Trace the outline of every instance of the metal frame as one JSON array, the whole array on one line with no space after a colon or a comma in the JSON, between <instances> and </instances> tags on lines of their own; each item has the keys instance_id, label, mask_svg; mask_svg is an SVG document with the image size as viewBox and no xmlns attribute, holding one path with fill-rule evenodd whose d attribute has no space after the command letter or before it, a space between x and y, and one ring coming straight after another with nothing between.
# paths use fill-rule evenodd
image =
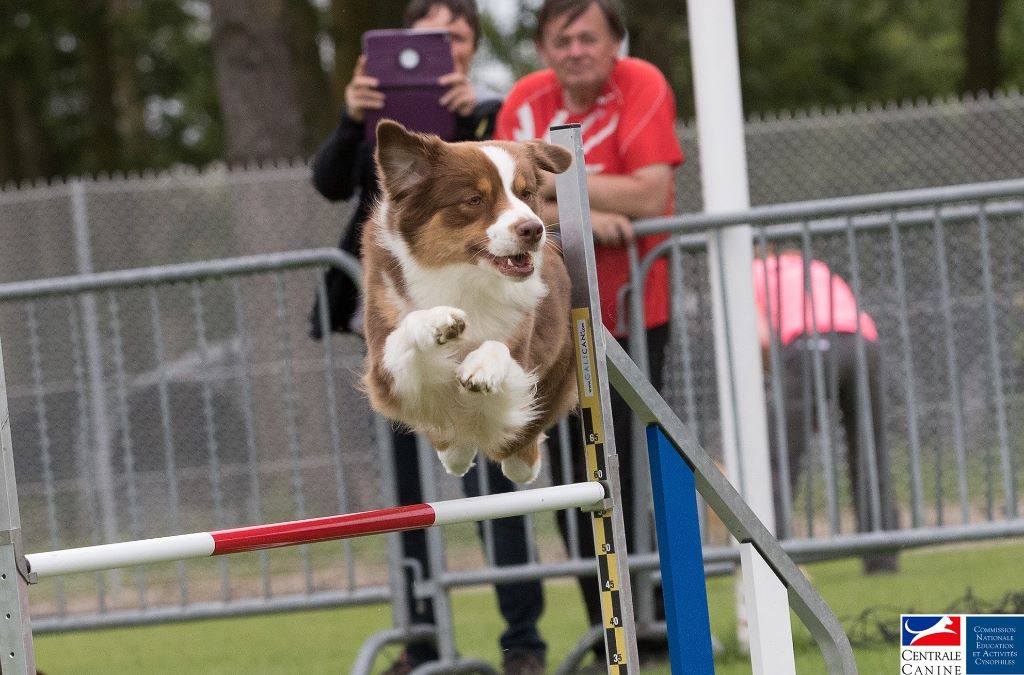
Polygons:
<instances>
[{"instance_id":1,"label":"metal frame","mask_svg":"<svg viewBox=\"0 0 1024 675\"><path fill-rule=\"evenodd\" d=\"M35 673L35 661L28 600L27 584L35 580L26 568L21 542L21 528L10 425L2 351L0 342L0 473L0 491L0 598L0 608L6 619L0 625L0 675L29 675Z\"/></svg>"},{"instance_id":2,"label":"metal frame","mask_svg":"<svg viewBox=\"0 0 1024 675\"><path fill-rule=\"evenodd\" d=\"M640 672L636 644L636 629L624 523L622 516L618 463L611 417L611 408L605 355L608 339L600 321L601 313L581 129L579 124L551 127L550 134L552 143L562 146L572 154L573 162L568 170L556 176L556 189L563 254L571 281L572 330L576 349L577 379L589 479L604 482L608 493L608 508L593 512L594 543L598 562L598 580L602 603L603 627L609 675Z\"/></svg>"},{"instance_id":3,"label":"metal frame","mask_svg":"<svg viewBox=\"0 0 1024 675\"><path fill-rule=\"evenodd\" d=\"M693 214L636 221L635 228L643 234L668 233L675 235L657 246L632 268L631 277L641 288L655 260L667 255L677 259L682 251L702 250L709 235L736 222L748 222L757 228L757 240L763 244L780 238L799 239L808 257L810 236L843 235L856 276L857 268L854 232L890 237L889 251L891 271L900 305L898 312L898 353L902 356L904 400L908 409L907 434L911 452L911 528L923 527L923 482L921 460L921 433L915 409L919 394L915 386L915 346L910 334L901 230L924 227L932 232L941 303L942 351L948 376L954 459L958 465L960 518L968 523L968 486L964 480L964 403L960 394L956 340L948 310L951 294L948 277L949 259L943 239L943 231L954 232L959 224L978 228L980 239L980 284L983 292L985 315L980 318L987 330L985 350L994 404L993 426L998 435L998 460L1002 473L1003 508L1009 520L1008 528L994 528L990 531L1013 531L1018 525L1017 487L1013 479L1013 461L1006 424L1007 387L1003 380L996 324L993 265L987 231L994 218L1020 218L1024 212L1024 179L1000 181L763 206L732 214ZM829 500L829 536L834 539L840 530L834 502L834 477L825 470L826 496ZM905 544L902 532L888 531L891 549ZM941 526L943 491L939 485L935 509ZM992 483L987 492L989 521L993 519ZM787 472L783 470L780 488L784 495L789 489ZM822 463L831 455L824 446L830 439L823 436ZM816 377L815 396L823 395L823 383ZM771 357L778 358L778 344L772 344ZM809 500L807 506L808 529L812 518ZM840 551L826 544L814 548ZM780 423L777 432L781 438L786 432ZM818 419L819 429L830 426ZM819 416L826 407L819 402ZM848 543L856 538L839 537ZM782 392L773 391L776 401ZM874 471L867 471L874 483ZM879 494L873 489L872 500ZM791 501L785 496L784 507ZM782 452L780 466L786 459Z\"/></svg>"}]
</instances>

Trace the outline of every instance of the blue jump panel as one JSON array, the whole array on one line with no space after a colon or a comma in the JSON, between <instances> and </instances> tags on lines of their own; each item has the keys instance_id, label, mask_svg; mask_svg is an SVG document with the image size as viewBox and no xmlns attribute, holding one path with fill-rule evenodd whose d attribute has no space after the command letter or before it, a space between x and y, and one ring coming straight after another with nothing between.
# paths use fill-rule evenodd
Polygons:
<instances>
[{"instance_id":1,"label":"blue jump panel","mask_svg":"<svg viewBox=\"0 0 1024 675\"><path fill-rule=\"evenodd\" d=\"M646 428L652 480L654 505L672 675L714 675L714 665L697 505L694 473L656 423Z\"/></svg>"}]
</instances>

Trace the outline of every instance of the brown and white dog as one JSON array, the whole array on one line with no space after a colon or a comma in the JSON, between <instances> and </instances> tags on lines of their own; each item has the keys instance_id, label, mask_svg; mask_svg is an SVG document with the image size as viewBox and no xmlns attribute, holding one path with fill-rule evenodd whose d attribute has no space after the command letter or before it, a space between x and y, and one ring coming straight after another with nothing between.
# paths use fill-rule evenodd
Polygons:
<instances>
[{"instance_id":1,"label":"brown and white dog","mask_svg":"<svg viewBox=\"0 0 1024 675\"><path fill-rule=\"evenodd\" d=\"M386 119L377 126L376 162L383 194L364 230L362 244L365 298L365 330L368 352L364 384L375 410L429 437L449 474L464 475L479 451L501 464L504 474L519 484L536 479L541 467L539 447L544 430L577 403L570 325L570 281L560 254L538 216L540 171L564 172L572 161L568 150L539 141L526 142L445 143L437 137L413 133Z\"/></svg>"}]
</instances>

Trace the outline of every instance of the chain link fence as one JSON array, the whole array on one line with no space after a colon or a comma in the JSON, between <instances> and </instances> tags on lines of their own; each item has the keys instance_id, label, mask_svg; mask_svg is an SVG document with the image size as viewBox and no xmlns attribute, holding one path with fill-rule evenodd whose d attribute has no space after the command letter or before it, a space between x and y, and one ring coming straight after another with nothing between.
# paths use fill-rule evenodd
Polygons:
<instances>
[{"instance_id":1,"label":"chain link fence","mask_svg":"<svg viewBox=\"0 0 1024 675\"><path fill-rule=\"evenodd\" d=\"M0 192L0 282L335 245L354 205L328 203L312 189L309 170L302 161L261 168L213 167L203 172L187 170L157 175L108 176L43 185L7 186ZM1014 92L996 97L883 106L852 110L799 113L752 118L746 132L751 203L756 205L1012 178L1024 175L1024 95ZM681 124L678 131L687 160L678 172L677 205L681 212L701 211L700 160L694 124Z\"/></svg>"},{"instance_id":2,"label":"chain link fence","mask_svg":"<svg viewBox=\"0 0 1024 675\"><path fill-rule=\"evenodd\" d=\"M914 528L1014 521L1021 512L1020 491L1024 446L1021 442L1024 396L1024 287L1018 262L1024 253L1024 182L1019 180L902 194L913 205L885 204L885 196L856 198L858 205L829 200L783 207L775 217L770 206L741 215L753 224L755 244L826 263L831 272L851 285L859 305L876 323L881 363L882 420L900 526ZM664 395L709 451L720 456L722 441L714 342L708 260L704 228L678 217L677 264L673 264L673 340L667 352ZM822 359L823 379L809 384L804 396L810 425L801 432L809 449L800 483L786 487L793 496L791 517L779 530L797 537L832 537L856 531L849 475L852 461L832 385L835 353ZM766 378L766 397L776 410L782 407L780 382L796 374L776 369ZM787 444L773 434L771 446Z\"/></svg>"}]
</instances>

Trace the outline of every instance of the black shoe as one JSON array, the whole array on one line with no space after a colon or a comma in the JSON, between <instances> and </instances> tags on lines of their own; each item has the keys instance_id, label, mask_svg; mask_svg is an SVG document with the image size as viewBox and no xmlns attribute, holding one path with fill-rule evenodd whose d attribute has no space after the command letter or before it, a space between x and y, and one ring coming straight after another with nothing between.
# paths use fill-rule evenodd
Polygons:
<instances>
[{"instance_id":1,"label":"black shoe","mask_svg":"<svg viewBox=\"0 0 1024 675\"><path fill-rule=\"evenodd\" d=\"M504 656L502 668L503 675L545 675L546 671L543 657L535 652L527 651L510 651Z\"/></svg>"},{"instance_id":2,"label":"black shoe","mask_svg":"<svg viewBox=\"0 0 1024 675\"><path fill-rule=\"evenodd\" d=\"M380 673L380 675L407 675L416 667L411 663L407 653L403 652L390 666L390 667Z\"/></svg>"},{"instance_id":3,"label":"black shoe","mask_svg":"<svg viewBox=\"0 0 1024 675\"><path fill-rule=\"evenodd\" d=\"M668 643L666 639L640 639L637 643L638 658L639 662L642 667L667 663L669 660Z\"/></svg>"},{"instance_id":4,"label":"black shoe","mask_svg":"<svg viewBox=\"0 0 1024 675\"><path fill-rule=\"evenodd\" d=\"M863 570L865 575L892 574L898 573L900 569L898 554L890 552L890 553L873 554L862 557Z\"/></svg>"}]
</instances>

